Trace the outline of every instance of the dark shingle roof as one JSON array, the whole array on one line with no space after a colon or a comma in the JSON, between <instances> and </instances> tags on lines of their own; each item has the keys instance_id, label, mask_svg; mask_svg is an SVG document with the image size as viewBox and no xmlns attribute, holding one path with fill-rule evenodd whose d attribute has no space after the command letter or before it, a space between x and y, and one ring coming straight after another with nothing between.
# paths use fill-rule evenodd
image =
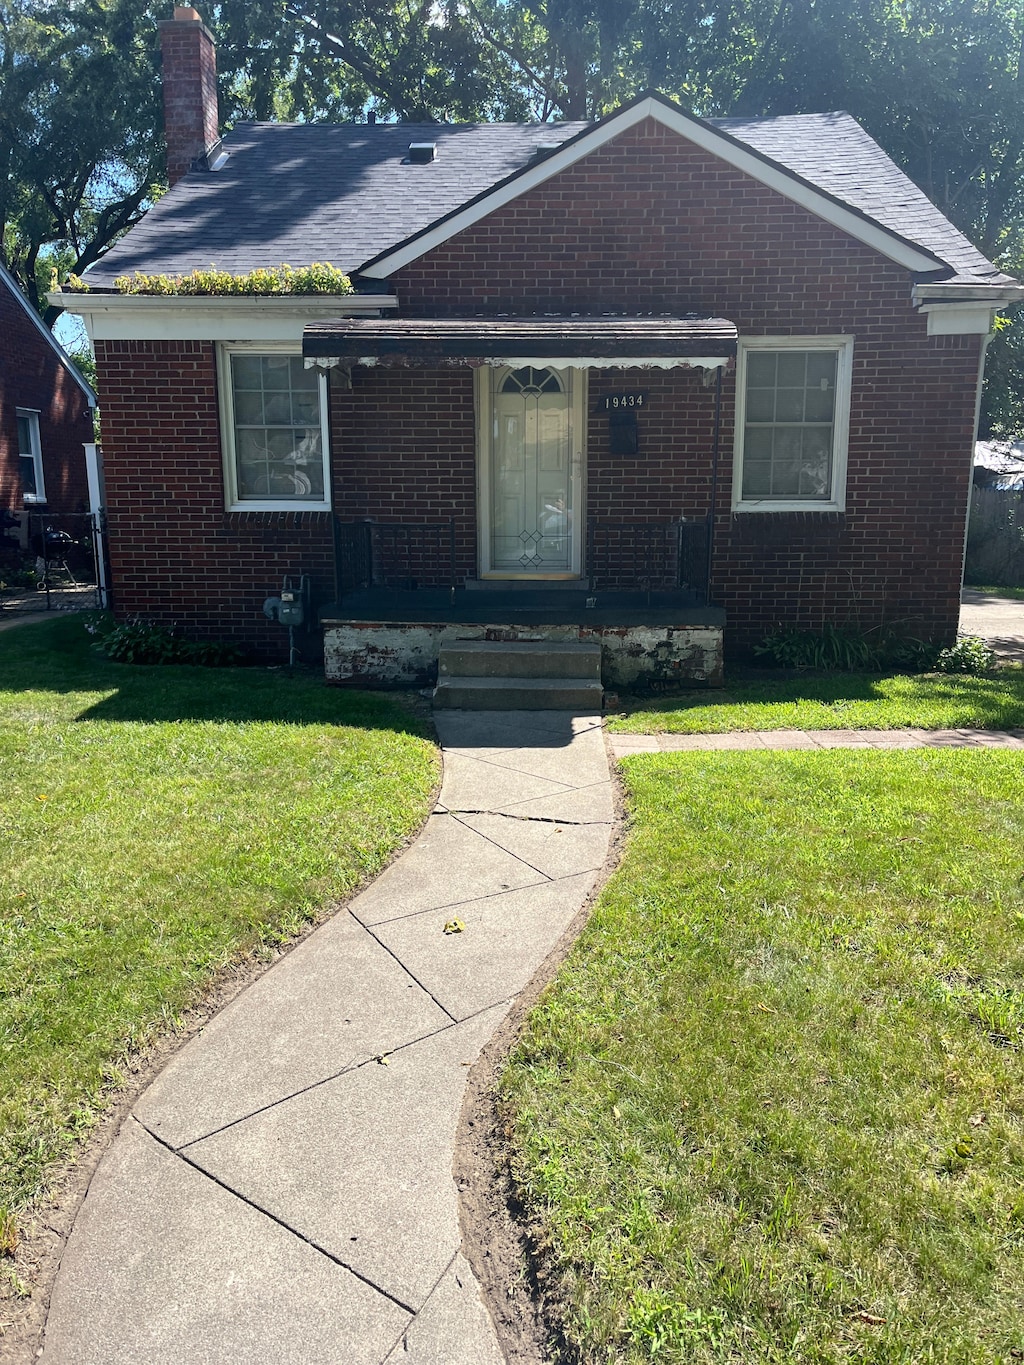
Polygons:
<instances>
[{"instance_id":1,"label":"dark shingle roof","mask_svg":"<svg viewBox=\"0 0 1024 1365\"><path fill-rule=\"evenodd\" d=\"M975 283L1000 282L1009 280L961 233L887 155L851 115L841 112L787 116L760 120L716 119L709 122L903 237L940 257L965 279Z\"/></svg>"},{"instance_id":2,"label":"dark shingle roof","mask_svg":"<svg viewBox=\"0 0 1024 1365\"><path fill-rule=\"evenodd\" d=\"M381 251L410 236L530 163L542 142L567 139L588 126L584 123L555 124L439 124L239 125L223 143L230 156L220 172L190 171L89 273L89 284L106 285L122 272L182 273L211 264L239 273L264 265L329 262L350 273ZM437 160L424 166L403 164L410 142L437 142Z\"/></svg>"},{"instance_id":3,"label":"dark shingle roof","mask_svg":"<svg viewBox=\"0 0 1024 1365\"><path fill-rule=\"evenodd\" d=\"M541 145L570 139L591 126L578 122L557 124L369 125L242 124L224 142L230 156L220 171L190 171L87 275L93 287L109 287L116 275L134 272L177 274L213 264L236 273L283 262L298 266L322 259L351 272L532 163ZM848 114L830 113L756 120L712 119L712 125L947 263L957 279L996 284L1006 279L940 212ZM437 142L437 159L426 166L411 166L404 161L411 142Z\"/></svg>"}]
</instances>

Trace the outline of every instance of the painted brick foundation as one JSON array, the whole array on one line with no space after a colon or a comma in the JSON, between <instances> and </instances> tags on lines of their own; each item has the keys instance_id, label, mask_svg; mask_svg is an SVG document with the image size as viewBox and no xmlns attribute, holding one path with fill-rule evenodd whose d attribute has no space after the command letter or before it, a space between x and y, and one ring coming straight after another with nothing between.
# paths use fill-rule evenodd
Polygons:
<instances>
[{"instance_id":1,"label":"painted brick foundation","mask_svg":"<svg viewBox=\"0 0 1024 1365\"><path fill-rule=\"evenodd\" d=\"M325 673L329 682L345 685L428 686L436 682L440 646L463 641L504 641L600 644L602 653L602 680L605 686L628 688L639 681L682 682L720 686L723 680L722 630L718 627L654 627L648 626L587 628L574 625L515 627L493 623L454 624L350 622L327 620L324 626Z\"/></svg>"}]
</instances>

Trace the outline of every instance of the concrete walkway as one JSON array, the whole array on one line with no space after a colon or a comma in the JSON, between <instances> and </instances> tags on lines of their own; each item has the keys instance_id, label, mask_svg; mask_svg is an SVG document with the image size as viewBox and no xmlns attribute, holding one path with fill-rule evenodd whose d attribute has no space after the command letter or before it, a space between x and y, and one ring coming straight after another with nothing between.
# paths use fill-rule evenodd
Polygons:
<instances>
[{"instance_id":1,"label":"concrete walkway","mask_svg":"<svg viewBox=\"0 0 1024 1365\"><path fill-rule=\"evenodd\" d=\"M986 594L970 588L963 588L960 622L960 633L983 637L1002 661L1024 661L1024 602L992 594Z\"/></svg>"},{"instance_id":2,"label":"concrete walkway","mask_svg":"<svg viewBox=\"0 0 1024 1365\"><path fill-rule=\"evenodd\" d=\"M468 1068L586 898L606 857L615 812L600 720L553 713L451 713L436 716L445 762L441 801L417 842L351 905L305 940L210 1022L144 1092L96 1172L66 1248L51 1299L42 1359L50 1365L213 1365L218 1362L329 1362L338 1365L500 1365L501 1353L469 1267L462 1255L451 1157Z\"/></svg>"},{"instance_id":3,"label":"concrete walkway","mask_svg":"<svg viewBox=\"0 0 1024 1365\"><path fill-rule=\"evenodd\" d=\"M702 750L726 750L741 751L764 750L863 749L889 750L898 749L963 747L1017 749L1024 748L1024 731L982 731L971 729L926 730L910 729L885 731L836 729L803 731L788 730L737 732L718 734L672 734L650 735L612 733L608 735L608 745L613 757L620 758L639 753L660 753Z\"/></svg>"}]
</instances>

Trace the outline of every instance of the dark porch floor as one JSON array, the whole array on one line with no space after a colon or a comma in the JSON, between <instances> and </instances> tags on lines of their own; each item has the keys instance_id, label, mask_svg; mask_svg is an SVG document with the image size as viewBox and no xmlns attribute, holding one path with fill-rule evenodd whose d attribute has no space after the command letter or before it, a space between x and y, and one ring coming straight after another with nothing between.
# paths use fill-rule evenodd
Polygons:
<instances>
[{"instance_id":1,"label":"dark porch floor","mask_svg":"<svg viewBox=\"0 0 1024 1365\"><path fill-rule=\"evenodd\" d=\"M521 626L572 625L602 627L658 626L693 627L724 627L726 613L720 608L701 604L686 592L594 592L572 589L495 589L479 590L432 588L415 590L364 589L345 594L339 602L326 605L320 612L321 621L456 624L499 624Z\"/></svg>"}]
</instances>

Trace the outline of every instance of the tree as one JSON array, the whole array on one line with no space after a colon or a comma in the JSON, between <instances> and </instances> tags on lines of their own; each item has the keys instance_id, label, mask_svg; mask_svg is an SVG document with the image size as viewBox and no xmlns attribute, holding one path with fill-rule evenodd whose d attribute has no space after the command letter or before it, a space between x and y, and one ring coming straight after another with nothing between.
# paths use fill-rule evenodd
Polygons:
<instances>
[{"instance_id":1,"label":"tree","mask_svg":"<svg viewBox=\"0 0 1024 1365\"><path fill-rule=\"evenodd\" d=\"M0 0L0 227L7 263L38 308L54 265L63 274L82 271L140 217L162 172L159 78L152 11L138 0L86 0L64 5L40 5L21 0ZM43 307L41 311L49 323L60 311Z\"/></svg>"}]
</instances>

